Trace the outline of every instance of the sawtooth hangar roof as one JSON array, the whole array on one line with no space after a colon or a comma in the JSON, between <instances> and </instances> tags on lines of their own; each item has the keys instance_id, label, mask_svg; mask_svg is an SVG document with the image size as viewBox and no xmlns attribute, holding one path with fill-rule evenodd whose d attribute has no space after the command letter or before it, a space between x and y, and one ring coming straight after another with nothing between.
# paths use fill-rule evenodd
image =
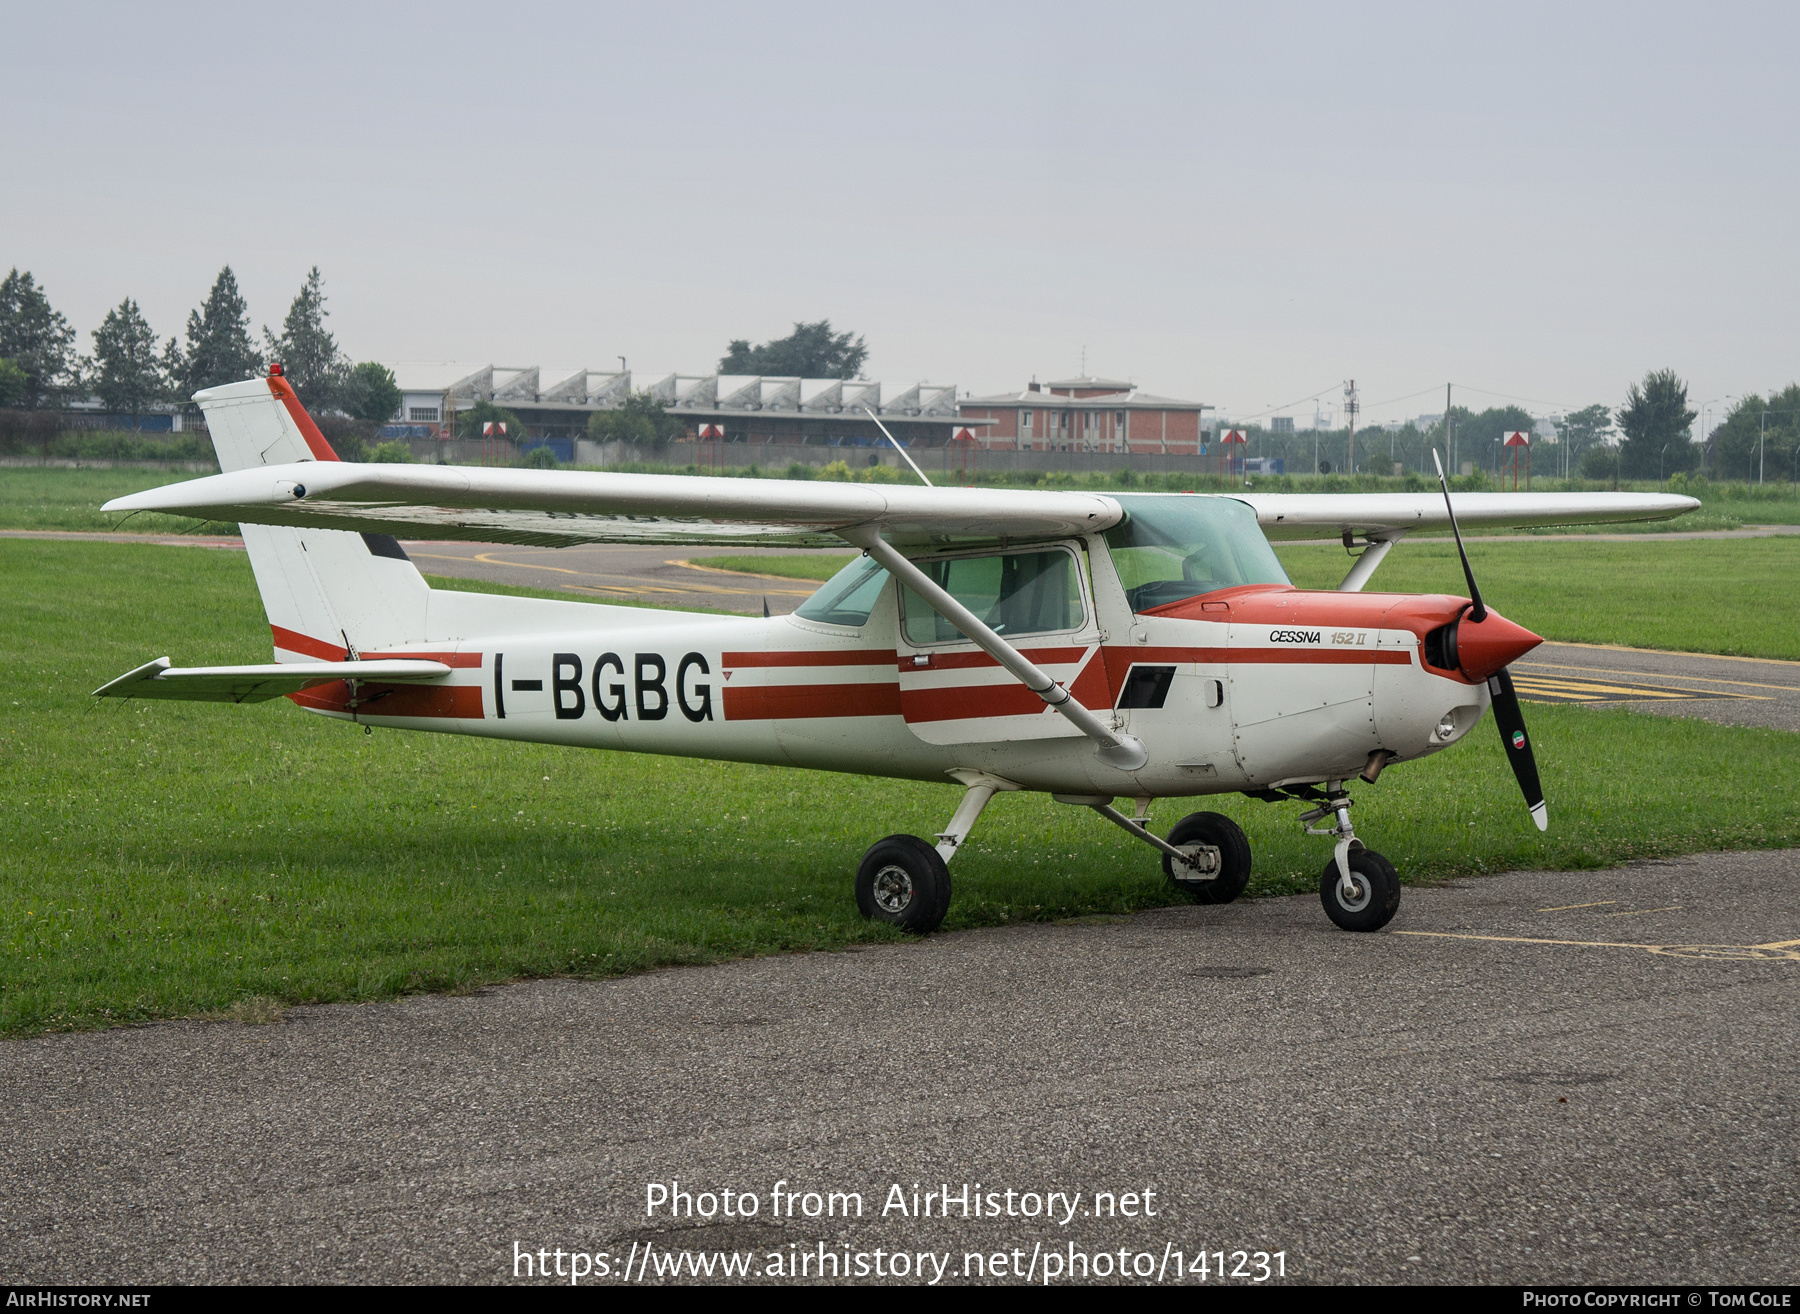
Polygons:
<instances>
[{"instance_id":1,"label":"sawtooth hangar roof","mask_svg":"<svg viewBox=\"0 0 1800 1314\"><path fill-rule=\"evenodd\" d=\"M410 398L430 394L469 404L484 399L503 406L587 412L620 406L631 392L649 392L675 414L722 416L762 412L862 418L866 407L884 419L947 422L957 419L956 385L886 385L879 381L601 370L431 362L396 362L390 366L403 393Z\"/></svg>"}]
</instances>

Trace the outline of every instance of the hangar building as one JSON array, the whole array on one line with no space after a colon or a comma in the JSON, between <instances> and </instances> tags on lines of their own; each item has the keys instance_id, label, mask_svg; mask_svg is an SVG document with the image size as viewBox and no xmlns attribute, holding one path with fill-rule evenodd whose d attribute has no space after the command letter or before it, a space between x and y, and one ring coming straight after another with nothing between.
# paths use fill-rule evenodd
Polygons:
<instances>
[{"instance_id":1,"label":"hangar building","mask_svg":"<svg viewBox=\"0 0 1800 1314\"><path fill-rule=\"evenodd\" d=\"M1033 380L1020 392L964 399L959 405L963 419L973 427L984 449L1198 455L1207 431L1203 412L1214 409L1211 405L1145 393L1129 381L1083 376L1041 384Z\"/></svg>"},{"instance_id":2,"label":"hangar building","mask_svg":"<svg viewBox=\"0 0 1800 1314\"><path fill-rule=\"evenodd\" d=\"M900 441L910 446L942 446L965 421L959 415L955 385L886 385L878 381L573 369L401 361L391 366L404 397L393 424L424 429L413 437L453 437L456 413L485 400L515 413L535 438L577 438L585 434L589 415L621 405L631 392L648 392L687 424L687 439L696 441L703 427L717 426L726 442L861 446L886 443L864 408L875 412Z\"/></svg>"}]
</instances>

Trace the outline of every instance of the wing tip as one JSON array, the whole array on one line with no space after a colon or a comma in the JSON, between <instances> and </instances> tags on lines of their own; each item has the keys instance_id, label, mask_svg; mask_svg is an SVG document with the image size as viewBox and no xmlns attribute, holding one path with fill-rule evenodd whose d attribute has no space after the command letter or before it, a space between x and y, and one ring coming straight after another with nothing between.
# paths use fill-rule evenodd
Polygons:
<instances>
[{"instance_id":1,"label":"wing tip","mask_svg":"<svg viewBox=\"0 0 1800 1314\"><path fill-rule=\"evenodd\" d=\"M1548 827L1547 804L1541 800L1530 806L1530 812L1533 820L1540 832L1547 832Z\"/></svg>"}]
</instances>

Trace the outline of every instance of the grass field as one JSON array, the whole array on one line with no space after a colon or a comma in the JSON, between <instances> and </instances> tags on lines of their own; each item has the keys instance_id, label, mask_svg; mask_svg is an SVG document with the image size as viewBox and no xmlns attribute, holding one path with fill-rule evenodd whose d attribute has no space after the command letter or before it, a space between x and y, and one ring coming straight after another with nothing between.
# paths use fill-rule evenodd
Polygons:
<instances>
[{"instance_id":1,"label":"grass field","mask_svg":"<svg viewBox=\"0 0 1800 1314\"><path fill-rule=\"evenodd\" d=\"M748 954L836 947L892 937L855 916L849 880L863 849L882 834L939 830L956 801L956 789L777 769L379 731L369 736L278 702L256 706L94 703L88 690L155 655L202 663L268 660L268 633L244 555L130 544L0 541L0 651L11 677L0 711L0 1033L17 1034L226 1010L257 1018L286 1002L371 999L541 974L599 975ZM1530 713L1554 821L1548 837L1531 827L1490 726L1436 759L1395 769L1359 793L1358 828L1413 881L1525 866L1589 867L1658 854L1800 843L1792 735L1580 708L1534 707ZM1169 902L1154 853L1083 811L1023 795L999 799L956 862L951 927L1118 912ZM1299 834L1294 811L1229 796L1213 804L1245 825L1257 852L1253 894L1313 889L1328 848ZM1197 804L1169 801L1152 814L1162 828Z\"/></svg>"},{"instance_id":2,"label":"grass field","mask_svg":"<svg viewBox=\"0 0 1800 1314\"><path fill-rule=\"evenodd\" d=\"M145 513L127 519L117 514L103 514L99 509L106 501L145 489L202 477L202 473L183 470L164 471L137 467L94 468L36 467L0 467L0 529L83 531L118 530L139 533L234 532L236 527L198 522L187 518Z\"/></svg>"},{"instance_id":3,"label":"grass field","mask_svg":"<svg viewBox=\"0 0 1800 1314\"><path fill-rule=\"evenodd\" d=\"M1800 579L1800 536L1762 539L1702 540L1480 542L1469 550L1485 600L1507 616L1549 639L1796 660L1800 660L1800 603L1795 602L1795 581ZM1407 540L1394 549L1379 568L1371 587L1388 591L1467 593L1453 542ZM1297 587L1334 589L1351 565L1342 547L1335 545L1279 545L1276 552ZM779 557L731 556L701 558L710 566L809 580L827 579L853 556L823 555Z\"/></svg>"}]
</instances>

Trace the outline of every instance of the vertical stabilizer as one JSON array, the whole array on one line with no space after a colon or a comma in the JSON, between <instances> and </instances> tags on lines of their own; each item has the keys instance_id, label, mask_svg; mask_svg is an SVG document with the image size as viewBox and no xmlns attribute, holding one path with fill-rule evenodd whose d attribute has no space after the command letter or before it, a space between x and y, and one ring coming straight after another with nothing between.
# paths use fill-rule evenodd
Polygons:
<instances>
[{"instance_id":1,"label":"vertical stabilizer","mask_svg":"<svg viewBox=\"0 0 1800 1314\"><path fill-rule=\"evenodd\" d=\"M366 652L424 640L429 588L397 542L390 536L245 524L240 527L274 636L277 661L342 660ZM194 397L204 411L221 472L262 466L339 459L305 410L285 377L274 374L202 391Z\"/></svg>"}]
</instances>

